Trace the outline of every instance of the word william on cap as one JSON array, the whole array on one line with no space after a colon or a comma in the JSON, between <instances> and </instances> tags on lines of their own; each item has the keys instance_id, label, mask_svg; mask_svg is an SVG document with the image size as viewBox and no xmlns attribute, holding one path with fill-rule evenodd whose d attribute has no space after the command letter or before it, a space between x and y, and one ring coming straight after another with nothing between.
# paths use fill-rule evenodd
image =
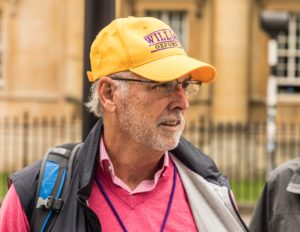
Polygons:
<instances>
[{"instance_id":1,"label":"word william on cap","mask_svg":"<svg viewBox=\"0 0 300 232\"><path fill-rule=\"evenodd\" d=\"M170 48L172 48L176 47L180 48L182 47L175 33L170 29L164 29L162 30L154 31L143 38L147 41L147 42L149 46L153 47L154 50L151 51L151 53Z\"/></svg>"}]
</instances>

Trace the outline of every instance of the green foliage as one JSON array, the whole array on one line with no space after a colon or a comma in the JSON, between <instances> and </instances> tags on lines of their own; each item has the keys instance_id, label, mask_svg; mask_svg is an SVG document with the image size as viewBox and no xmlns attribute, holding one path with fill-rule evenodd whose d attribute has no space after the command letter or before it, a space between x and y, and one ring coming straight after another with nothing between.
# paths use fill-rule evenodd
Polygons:
<instances>
[{"instance_id":1,"label":"green foliage","mask_svg":"<svg viewBox=\"0 0 300 232\"><path fill-rule=\"evenodd\" d=\"M254 205L259 198L260 195L263 189L265 182L262 180L231 180L230 182L231 188L235 196L236 200L239 204L243 204Z\"/></svg>"},{"instance_id":2,"label":"green foliage","mask_svg":"<svg viewBox=\"0 0 300 232\"><path fill-rule=\"evenodd\" d=\"M7 180L8 174L0 174L0 202L3 199L7 191Z\"/></svg>"}]
</instances>

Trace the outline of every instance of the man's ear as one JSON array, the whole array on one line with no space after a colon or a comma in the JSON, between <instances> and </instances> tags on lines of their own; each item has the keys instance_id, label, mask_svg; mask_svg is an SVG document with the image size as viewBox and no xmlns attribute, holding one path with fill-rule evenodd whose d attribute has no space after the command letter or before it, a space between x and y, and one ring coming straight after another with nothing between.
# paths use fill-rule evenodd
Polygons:
<instances>
[{"instance_id":1,"label":"man's ear","mask_svg":"<svg viewBox=\"0 0 300 232\"><path fill-rule=\"evenodd\" d=\"M106 110L110 112L114 112L116 109L115 103L114 100L114 92L116 89L116 85L115 87L114 81L107 77L104 77L99 80L98 90L99 98L99 100L104 110Z\"/></svg>"}]
</instances>

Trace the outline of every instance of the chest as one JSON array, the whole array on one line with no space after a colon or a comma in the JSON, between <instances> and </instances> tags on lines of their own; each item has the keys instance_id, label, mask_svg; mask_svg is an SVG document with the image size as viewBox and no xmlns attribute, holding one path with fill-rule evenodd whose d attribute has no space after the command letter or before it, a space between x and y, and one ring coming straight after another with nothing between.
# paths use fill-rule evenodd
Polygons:
<instances>
[{"instance_id":1,"label":"chest","mask_svg":"<svg viewBox=\"0 0 300 232\"><path fill-rule=\"evenodd\" d=\"M123 189L115 185L103 176L98 176L107 195L122 222L126 227L127 231L133 232L136 231L160 231L162 224L163 224L167 209L170 207L168 217L165 223L164 231L197 231L184 188L178 174L176 172L177 178L176 185L174 191L172 203L169 202L172 191L173 183L173 178L161 178L154 190L150 191L131 195ZM123 231L119 221L100 189L95 180L91 192L88 202L89 206L96 214L101 222L102 231Z\"/></svg>"}]
</instances>

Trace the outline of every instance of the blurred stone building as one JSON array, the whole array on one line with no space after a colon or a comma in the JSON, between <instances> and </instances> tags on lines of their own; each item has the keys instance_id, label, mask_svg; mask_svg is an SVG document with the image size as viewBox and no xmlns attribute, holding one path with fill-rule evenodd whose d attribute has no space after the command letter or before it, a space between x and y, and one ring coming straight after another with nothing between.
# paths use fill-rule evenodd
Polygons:
<instances>
[{"instance_id":1,"label":"blurred stone building","mask_svg":"<svg viewBox=\"0 0 300 232\"><path fill-rule=\"evenodd\" d=\"M269 67L267 61L267 51L268 35L260 28L260 15L263 10L269 10L288 11L290 15L289 32L278 36L279 51L278 55L277 78L278 99L277 106L277 122L299 122L300 112L300 4L299 0L154 0L116 0L116 17L125 17L130 15L139 16L152 16L160 18L172 26L182 42L189 55L212 64L218 69L218 76L215 82L209 86L204 85L200 95L191 99L191 108L187 114L188 119L197 119L202 116L215 122L232 121L236 122L265 121L266 117L266 105L267 81L269 74ZM0 0L0 114L21 114L24 110L36 115L54 115L80 113L82 84L84 0Z\"/></svg>"},{"instance_id":2,"label":"blurred stone building","mask_svg":"<svg viewBox=\"0 0 300 232\"><path fill-rule=\"evenodd\" d=\"M52 116L73 113L79 110L78 114L80 114L82 79L83 31L84 0L65 0L61 1L51 0L0 0L0 111L1 115L17 115L21 114L25 111L37 116Z\"/></svg>"}]
</instances>

